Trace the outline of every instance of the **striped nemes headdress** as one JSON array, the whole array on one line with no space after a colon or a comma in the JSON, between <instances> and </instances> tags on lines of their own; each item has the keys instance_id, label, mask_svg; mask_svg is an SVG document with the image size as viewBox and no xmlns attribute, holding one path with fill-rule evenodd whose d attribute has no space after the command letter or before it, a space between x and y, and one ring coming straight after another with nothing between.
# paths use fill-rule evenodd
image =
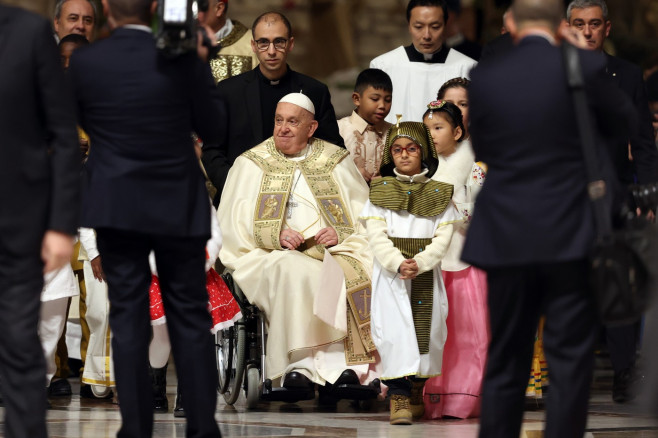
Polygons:
<instances>
[{"instance_id":1,"label":"striped nemes headdress","mask_svg":"<svg viewBox=\"0 0 658 438\"><path fill-rule=\"evenodd\" d=\"M408 138L421 147L422 155L422 167L429 169L426 177L431 177L436 171L438 167L438 159L433 141L430 133L427 127L421 122L401 122L402 115L397 115L397 123L389 128L386 138L380 169L381 176L395 176L393 170L395 166L393 160L391 152L391 147L397 138L403 137Z\"/></svg>"}]
</instances>

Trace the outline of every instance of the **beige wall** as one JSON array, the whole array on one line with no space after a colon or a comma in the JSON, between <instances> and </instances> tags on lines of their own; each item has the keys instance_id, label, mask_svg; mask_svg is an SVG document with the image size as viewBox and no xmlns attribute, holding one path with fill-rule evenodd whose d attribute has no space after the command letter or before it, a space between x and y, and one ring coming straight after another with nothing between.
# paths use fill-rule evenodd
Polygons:
<instances>
[{"instance_id":1,"label":"beige wall","mask_svg":"<svg viewBox=\"0 0 658 438\"><path fill-rule=\"evenodd\" d=\"M5 4L16 6L19 6L24 8L41 14L50 17L54 8L55 0L0 0L0 3Z\"/></svg>"}]
</instances>

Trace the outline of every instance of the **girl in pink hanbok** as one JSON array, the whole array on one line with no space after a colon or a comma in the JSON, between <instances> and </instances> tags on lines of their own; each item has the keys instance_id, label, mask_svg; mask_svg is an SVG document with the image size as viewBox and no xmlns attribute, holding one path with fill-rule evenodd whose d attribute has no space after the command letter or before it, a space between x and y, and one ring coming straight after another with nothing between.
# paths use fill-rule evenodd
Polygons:
<instances>
[{"instance_id":1,"label":"girl in pink hanbok","mask_svg":"<svg viewBox=\"0 0 658 438\"><path fill-rule=\"evenodd\" d=\"M472 215L475 198L484 180L486 169L483 163L477 163L467 136L467 106L465 88L468 82L463 79L448 81L455 84L448 87L453 101L439 100L429 104L423 120L432 135L439 159L439 167L432 179L453 184L454 188L453 202L465 220L461 227L456 228L449 248L442 262L442 272L447 294L449 312L446 323L448 332L444 350L442 375L431 379L426 384L424 397L426 418L454 417L459 418L478 417L480 408L480 396L489 338L486 277L484 272L461 261L460 257L469 221Z\"/></svg>"}]
</instances>

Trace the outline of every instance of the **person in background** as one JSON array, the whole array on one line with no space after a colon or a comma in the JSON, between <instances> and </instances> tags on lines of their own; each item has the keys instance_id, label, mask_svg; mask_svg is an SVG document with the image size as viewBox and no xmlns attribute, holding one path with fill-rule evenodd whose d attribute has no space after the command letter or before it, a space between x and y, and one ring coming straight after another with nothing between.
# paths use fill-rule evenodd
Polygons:
<instances>
[{"instance_id":1,"label":"person in background","mask_svg":"<svg viewBox=\"0 0 658 438\"><path fill-rule=\"evenodd\" d=\"M295 44L291 23L285 16L277 12L266 12L257 17L252 26L252 50L259 59L259 65L249 72L221 81L217 86L218 93L230 109L219 123L226 128L226 132L216 146L204 144L202 156L202 162L210 180L217 190L217 194L214 199L214 205L218 205L228 172L236 158L242 153L262 142L271 136L274 128L274 115L277 104L282 97L292 92L301 92L310 98L314 105L319 126L315 136L332 144L344 147L344 142L339 133L336 117L329 91L326 85L310 77L292 70L287 63L287 59Z\"/></svg>"},{"instance_id":2,"label":"person in background","mask_svg":"<svg viewBox=\"0 0 658 438\"><path fill-rule=\"evenodd\" d=\"M256 67L259 61L251 46L251 34L248 28L238 21L228 18L229 0L207 0L203 2L199 2L200 10L198 14L200 24L209 27L215 34L217 41L221 48L217 55L209 60L214 79L217 83L223 80L249 71Z\"/></svg>"},{"instance_id":3,"label":"person in background","mask_svg":"<svg viewBox=\"0 0 658 438\"><path fill-rule=\"evenodd\" d=\"M612 28L612 24L608 17L608 9L605 0L575 0L570 2L567 11L567 20L570 28L580 34L584 39L588 49L603 54L606 60L606 72L614 85L631 99L638 115L636 134L628 137L607 139L606 143L613 160L619 181L623 185L654 183L658 181L658 156L652 124L652 117L649 111L647 96L641 69L633 64L620 58L605 53L603 49L604 43ZM635 395L631 388L638 375L635 368L636 354L639 344L639 323L615 327L605 327L606 341L614 372L612 397L615 402L622 403L633 399ZM652 220L655 216L655 212L649 211L647 216Z\"/></svg>"},{"instance_id":4,"label":"person in background","mask_svg":"<svg viewBox=\"0 0 658 438\"><path fill-rule=\"evenodd\" d=\"M384 146L385 134L391 125L384 120L390 111L392 99L392 84L389 76L384 72L378 69L366 69L358 75L352 97L355 108L351 115L338 120L339 131L351 156L368 185L373 178L379 176L379 170Z\"/></svg>"},{"instance_id":5,"label":"person in background","mask_svg":"<svg viewBox=\"0 0 658 438\"><path fill-rule=\"evenodd\" d=\"M0 54L0 136L0 268L0 332L0 370L4 408L4 427L7 437L24 438L46 438L46 365L38 334L40 296L44 283L44 274L66 266L70 262L78 221L79 187L79 158L74 105L48 20L19 8L0 5L0 26L3 30L2 50Z\"/></svg>"},{"instance_id":6,"label":"person in background","mask_svg":"<svg viewBox=\"0 0 658 438\"><path fill-rule=\"evenodd\" d=\"M505 62L482 62L473 70L469 90L469 110L471 141L476 157L488 165L486 181L479 194L462 253L462 260L486 271L491 335L483 387L479 437L484 438L506 438L519 436L535 336L540 316L545 315L544 348L551 379L550 395L546 400L545 438L581 438L585 431L589 395L594 363L593 351L598 331L596 311L589 285L589 256L595 236L592 207L587 192L588 183L574 106L561 50L557 45L556 35L563 16L563 2L559 0L515 0L511 9L510 32L516 43L505 56ZM623 138L636 126L635 113L630 99L610 83L605 73L606 62L602 54L580 50L585 89L595 124L596 143L600 144L599 155L606 178L614 173L601 138L605 136ZM614 177L608 187L614 189Z\"/></svg>"},{"instance_id":7,"label":"person in background","mask_svg":"<svg viewBox=\"0 0 658 438\"><path fill-rule=\"evenodd\" d=\"M395 123L397 114L404 114L407 120L421 121L426 103L447 80L457 77L467 77L472 67L476 65L476 61L461 53L446 46L445 42L446 22L448 15L448 8L445 0L410 0L407 5L406 16L409 31L412 41L408 46L401 46L372 60L369 67L384 70L391 78L395 94L387 121Z\"/></svg>"}]
</instances>

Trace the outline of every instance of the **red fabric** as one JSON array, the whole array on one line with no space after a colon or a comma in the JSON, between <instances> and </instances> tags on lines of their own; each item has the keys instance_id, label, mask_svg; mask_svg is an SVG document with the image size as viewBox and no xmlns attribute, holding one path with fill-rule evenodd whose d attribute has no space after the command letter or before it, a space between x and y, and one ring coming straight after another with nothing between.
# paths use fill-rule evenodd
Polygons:
<instances>
[{"instance_id":1,"label":"red fabric","mask_svg":"<svg viewBox=\"0 0 658 438\"><path fill-rule=\"evenodd\" d=\"M230 291L221 277L212 267L206 274L206 285L209 297L208 309L212 317L213 331L230 326L233 322L241 317L240 308ZM157 276L153 275L149 292L151 321L156 324L164 322L165 314L160 289L159 280Z\"/></svg>"}]
</instances>

